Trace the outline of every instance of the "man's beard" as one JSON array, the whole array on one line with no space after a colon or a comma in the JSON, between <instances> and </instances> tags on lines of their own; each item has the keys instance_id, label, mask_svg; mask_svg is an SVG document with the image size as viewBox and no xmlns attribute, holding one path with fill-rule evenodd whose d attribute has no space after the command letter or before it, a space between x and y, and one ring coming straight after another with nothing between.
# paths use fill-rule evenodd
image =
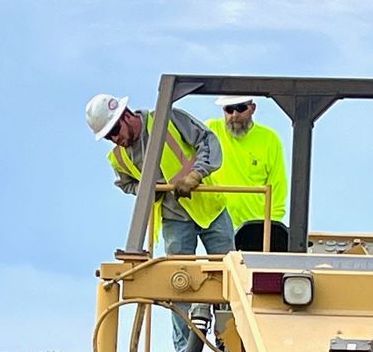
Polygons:
<instances>
[{"instance_id":1,"label":"man's beard","mask_svg":"<svg viewBox=\"0 0 373 352\"><path fill-rule=\"evenodd\" d=\"M252 121L248 119L245 119L245 120L238 122L237 121L235 122L232 121L226 122L226 125L228 130L232 135L236 137L240 137L246 134L251 127L252 125Z\"/></svg>"}]
</instances>

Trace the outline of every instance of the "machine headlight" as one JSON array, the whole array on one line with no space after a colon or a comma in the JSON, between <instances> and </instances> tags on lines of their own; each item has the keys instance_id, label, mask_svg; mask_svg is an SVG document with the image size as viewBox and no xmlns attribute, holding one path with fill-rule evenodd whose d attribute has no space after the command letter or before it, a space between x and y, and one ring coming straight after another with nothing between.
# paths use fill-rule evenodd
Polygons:
<instances>
[{"instance_id":1,"label":"machine headlight","mask_svg":"<svg viewBox=\"0 0 373 352\"><path fill-rule=\"evenodd\" d=\"M283 275L283 298L285 303L289 305L304 306L308 305L312 302L313 298L313 279L311 273L304 273L298 274L288 273Z\"/></svg>"}]
</instances>

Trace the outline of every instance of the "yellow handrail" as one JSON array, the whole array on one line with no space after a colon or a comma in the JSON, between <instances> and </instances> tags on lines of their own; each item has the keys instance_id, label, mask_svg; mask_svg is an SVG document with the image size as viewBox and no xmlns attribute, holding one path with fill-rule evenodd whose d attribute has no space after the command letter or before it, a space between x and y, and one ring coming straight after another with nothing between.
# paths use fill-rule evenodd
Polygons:
<instances>
[{"instance_id":1,"label":"yellow handrail","mask_svg":"<svg viewBox=\"0 0 373 352\"><path fill-rule=\"evenodd\" d=\"M200 185L192 191L194 192L208 192L231 193L262 193L265 195L264 214L264 221L263 244L263 252L269 252L270 248L271 224L271 185L261 186L236 186L214 185ZM175 190L175 186L171 184L157 184L155 188L155 192L167 192ZM149 239L149 246L153 247L152 243Z\"/></svg>"}]
</instances>

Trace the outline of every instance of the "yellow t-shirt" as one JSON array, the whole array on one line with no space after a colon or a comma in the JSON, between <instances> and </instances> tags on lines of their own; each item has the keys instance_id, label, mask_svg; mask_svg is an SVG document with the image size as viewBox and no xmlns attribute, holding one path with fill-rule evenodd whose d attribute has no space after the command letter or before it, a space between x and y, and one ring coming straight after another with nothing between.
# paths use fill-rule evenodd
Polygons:
<instances>
[{"instance_id":1,"label":"yellow t-shirt","mask_svg":"<svg viewBox=\"0 0 373 352\"><path fill-rule=\"evenodd\" d=\"M282 144L276 132L268 127L255 123L246 135L235 137L225 128L225 119L212 119L206 121L206 125L215 133L219 140L222 148L223 159L221 168L211 174L214 184L225 185L248 186L257 186L272 185L272 201L271 216L272 220L281 221L285 214L287 191L287 180L283 148ZM264 219L264 194L226 193L227 203L227 208L232 219L235 228L239 227L244 221L253 220Z\"/></svg>"}]
</instances>

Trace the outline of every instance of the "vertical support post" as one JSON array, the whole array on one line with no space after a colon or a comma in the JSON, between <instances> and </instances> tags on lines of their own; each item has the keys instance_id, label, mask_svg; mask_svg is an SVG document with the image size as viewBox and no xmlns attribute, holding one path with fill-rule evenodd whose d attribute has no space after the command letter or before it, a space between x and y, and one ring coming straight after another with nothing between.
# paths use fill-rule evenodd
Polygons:
<instances>
[{"instance_id":1,"label":"vertical support post","mask_svg":"<svg viewBox=\"0 0 373 352\"><path fill-rule=\"evenodd\" d=\"M118 324L118 309L115 309L107 315L101 326L99 331L97 340L98 352L117 352ZM104 288L104 281L100 281L98 285L97 292L97 320L101 315L110 305L115 303L119 301L119 284L114 282L109 289Z\"/></svg>"},{"instance_id":2,"label":"vertical support post","mask_svg":"<svg viewBox=\"0 0 373 352\"><path fill-rule=\"evenodd\" d=\"M131 224L126 246L126 251L134 253L142 253L144 243L147 224L151 209L151 203L148 199L152 199L155 190L156 176L157 170L159 166L165 140L171 107L175 81L175 76L169 76L165 75L161 77L160 90L157 102L155 116L155 122L147 145L141 179L139 185L139 192L136 200Z\"/></svg>"},{"instance_id":3,"label":"vertical support post","mask_svg":"<svg viewBox=\"0 0 373 352\"><path fill-rule=\"evenodd\" d=\"M289 248L290 252L307 252L308 234L309 195L310 185L310 176L313 120L313 113L311 103L311 97L307 96L305 97L296 97L295 114L293 121L293 150L291 187L290 238Z\"/></svg>"},{"instance_id":4,"label":"vertical support post","mask_svg":"<svg viewBox=\"0 0 373 352\"><path fill-rule=\"evenodd\" d=\"M276 95L272 97L276 102L291 119L293 122L293 138L291 200L290 227L290 237L289 250L292 252L306 252L308 243L308 225L310 178L311 160L312 138L312 132L314 121L318 118L338 99L335 94L324 95L326 94L316 95L311 94L305 95L296 95L296 88L293 95Z\"/></svg>"}]
</instances>

